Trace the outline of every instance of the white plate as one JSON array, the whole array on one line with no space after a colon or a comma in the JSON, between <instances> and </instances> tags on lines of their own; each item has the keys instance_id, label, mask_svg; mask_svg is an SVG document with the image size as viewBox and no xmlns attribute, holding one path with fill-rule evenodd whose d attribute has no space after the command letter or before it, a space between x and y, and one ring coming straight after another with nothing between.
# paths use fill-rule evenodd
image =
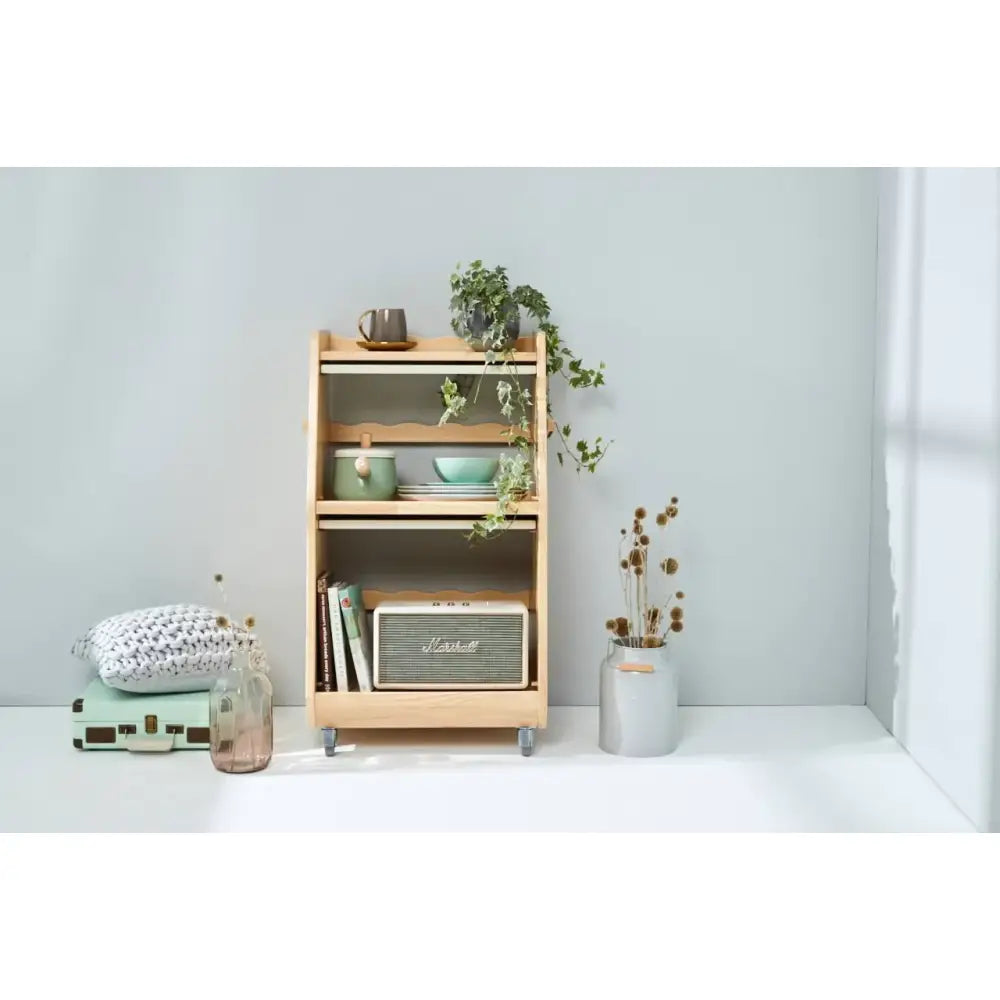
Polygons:
<instances>
[{"instance_id":1,"label":"white plate","mask_svg":"<svg viewBox=\"0 0 1000 1000\"><path fill-rule=\"evenodd\" d=\"M426 483L400 484L399 489L453 489L460 488L482 490L496 489L496 484L492 482L488 483L455 483L431 482Z\"/></svg>"},{"instance_id":2,"label":"white plate","mask_svg":"<svg viewBox=\"0 0 1000 1000\"><path fill-rule=\"evenodd\" d=\"M457 486L444 488L431 486L432 487L416 486L399 486L397 492L411 494L415 493L428 494L435 493L440 494L459 493L477 493L485 495L495 495L497 491L495 487L491 487L481 488L473 486Z\"/></svg>"},{"instance_id":3,"label":"white plate","mask_svg":"<svg viewBox=\"0 0 1000 1000\"><path fill-rule=\"evenodd\" d=\"M457 500L476 500L495 499L495 495L471 494L449 494L444 495L438 494L412 494L402 495L403 499L409 501Z\"/></svg>"}]
</instances>

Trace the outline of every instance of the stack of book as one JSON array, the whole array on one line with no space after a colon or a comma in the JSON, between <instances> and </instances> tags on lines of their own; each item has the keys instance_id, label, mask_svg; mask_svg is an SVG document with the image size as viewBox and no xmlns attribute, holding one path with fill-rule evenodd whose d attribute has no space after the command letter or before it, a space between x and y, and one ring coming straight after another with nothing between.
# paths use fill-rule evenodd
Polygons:
<instances>
[{"instance_id":1,"label":"stack of book","mask_svg":"<svg viewBox=\"0 0 1000 1000\"><path fill-rule=\"evenodd\" d=\"M330 580L326 572L317 579L317 672L316 691L323 692L372 691L372 649L360 585Z\"/></svg>"}]
</instances>

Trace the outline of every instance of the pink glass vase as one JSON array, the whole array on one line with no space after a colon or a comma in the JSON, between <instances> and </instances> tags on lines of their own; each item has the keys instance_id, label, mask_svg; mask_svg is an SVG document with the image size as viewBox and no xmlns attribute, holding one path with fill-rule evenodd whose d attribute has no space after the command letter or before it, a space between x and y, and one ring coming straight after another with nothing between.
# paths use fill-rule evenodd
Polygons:
<instances>
[{"instance_id":1,"label":"pink glass vase","mask_svg":"<svg viewBox=\"0 0 1000 1000\"><path fill-rule=\"evenodd\" d=\"M273 749L272 685L267 675L266 662L259 652L250 655L244 650L236 650L231 669L217 680L210 697L210 753L215 768L226 773L244 773L262 770L270 761Z\"/></svg>"}]
</instances>

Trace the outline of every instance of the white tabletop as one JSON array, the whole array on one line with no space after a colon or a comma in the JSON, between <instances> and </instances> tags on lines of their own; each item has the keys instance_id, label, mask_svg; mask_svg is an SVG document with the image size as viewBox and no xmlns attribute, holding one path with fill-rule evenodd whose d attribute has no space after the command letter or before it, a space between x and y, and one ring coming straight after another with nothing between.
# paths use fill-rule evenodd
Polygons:
<instances>
[{"instance_id":1,"label":"white tabletop","mask_svg":"<svg viewBox=\"0 0 1000 1000\"><path fill-rule=\"evenodd\" d=\"M70 708L0 708L0 831L313 831L317 830L610 831L968 831L972 825L863 706L809 707L703 707L682 709L683 740L670 757L638 760L608 756L597 748L597 709L555 707L530 759L520 756L514 731L345 734L334 759L325 757L317 732L306 728L303 708L277 708L275 754L269 769L249 776L216 773L205 750L136 755L121 751L82 751L72 748Z\"/></svg>"}]
</instances>

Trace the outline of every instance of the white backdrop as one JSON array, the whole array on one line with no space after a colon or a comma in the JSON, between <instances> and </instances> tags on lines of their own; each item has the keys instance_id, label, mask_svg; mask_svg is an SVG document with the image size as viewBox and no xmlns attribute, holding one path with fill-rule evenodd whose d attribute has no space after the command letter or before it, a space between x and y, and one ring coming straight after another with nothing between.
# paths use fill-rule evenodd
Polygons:
<instances>
[{"instance_id":1,"label":"white backdrop","mask_svg":"<svg viewBox=\"0 0 1000 1000\"><path fill-rule=\"evenodd\" d=\"M877 187L868 171L501 170L89 171L0 172L0 332L2 339L4 587L0 703L68 703L85 673L67 653L72 640L97 618L130 608L178 600L214 601L211 573L226 572L235 609L255 612L271 654L279 702L302 701L306 348L311 329L347 330L366 306L403 305L416 335L447 334L448 274L457 261L480 257L544 291L565 334L588 362L607 361L609 387L585 402L555 397L582 431L617 439L597 477L583 478L552 468L552 702L593 703L605 618L616 608L615 541L632 508L679 494L683 509L676 530L690 625L676 649L683 666L682 697L688 703L860 703L864 702Z\"/></svg>"}]
</instances>

